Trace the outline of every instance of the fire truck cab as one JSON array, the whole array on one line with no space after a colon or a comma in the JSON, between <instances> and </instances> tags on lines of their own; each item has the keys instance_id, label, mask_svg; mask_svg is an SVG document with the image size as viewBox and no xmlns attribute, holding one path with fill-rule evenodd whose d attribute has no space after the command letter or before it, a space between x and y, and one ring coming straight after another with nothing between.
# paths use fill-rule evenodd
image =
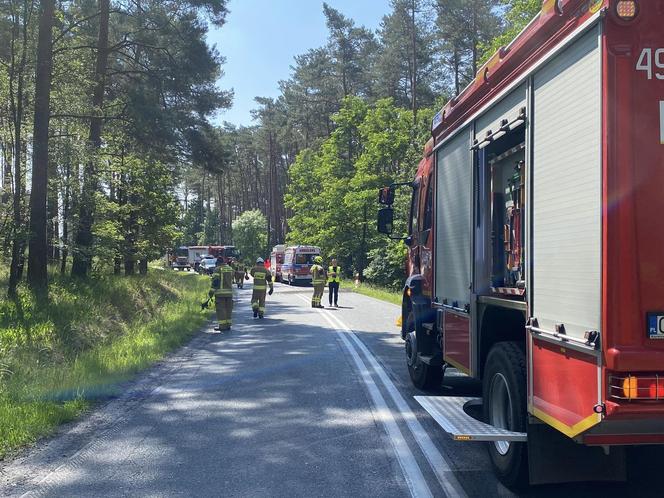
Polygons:
<instances>
[{"instance_id":1,"label":"fire truck cab","mask_svg":"<svg viewBox=\"0 0 664 498\"><path fill-rule=\"evenodd\" d=\"M281 282L282 280L282 266L284 262L285 253L286 247L285 245L277 245L273 247L270 256L270 271L274 281Z\"/></svg>"},{"instance_id":2,"label":"fire truck cab","mask_svg":"<svg viewBox=\"0 0 664 498\"><path fill-rule=\"evenodd\" d=\"M409 232L407 239L409 276L404 286L401 335L405 342L407 366L413 383L422 390L439 385L448 366L482 381L482 399L418 395L416 399L457 441L486 441L496 475L508 486L578 480L625 480L625 445L664 443L664 217L664 44L664 0L544 0L541 12L510 45L502 48L480 69L474 81L435 116L430 140L414 181ZM394 186L380 190L379 232L392 233ZM481 403L481 418L468 415Z\"/></svg>"},{"instance_id":3,"label":"fire truck cab","mask_svg":"<svg viewBox=\"0 0 664 498\"><path fill-rule=\"evenodd\" d=\"M192 265L189 261L189 252L187 246L182 246L175 249L172 257L171 258L171 268L175 270L185 270L189 271L192 267Z\"/></svg>"},{"instance_id":4,"label":"fire truck cab","mask_svg":"<svg viewBox=\"0 0 664 498\"><path fill-rule=\"evenodd\" d=\"M222 258L225 262L230 264L232 261L236 260L240 257L240 253L235 246L231 245L226 245L222 246L209 246L208 249L209 254L217 258Z\"/></svg>"}]
</instances>

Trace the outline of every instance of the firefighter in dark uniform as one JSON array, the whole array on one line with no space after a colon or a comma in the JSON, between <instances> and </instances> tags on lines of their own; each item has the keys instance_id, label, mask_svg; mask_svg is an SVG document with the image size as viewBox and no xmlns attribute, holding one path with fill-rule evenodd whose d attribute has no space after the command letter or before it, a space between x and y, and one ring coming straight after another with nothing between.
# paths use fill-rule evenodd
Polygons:
<instances>
[{"instance_id":1,"label":"firefighter in dark uniform","mask_svg":"<svg viewBox=\"0 0 664 498\"><path fill-rule=\"evenodd\" d=\"M214 296L216 309L216 314L218 322L218 327L214 330L221 331L231 330L231 322L233 303L233 269L225 262L223 258L217 258L217 264L212 277L212 287L210 290L210 297Z\"/></svg>"},{"instance_id":2,"label":"firefighter in dark uniform","mask_svg":"<svg viewBox=\"0 0 664 498\"><path fill-rule=\"evenodd\" d=\"M312 282L314 289L312 300L312 308L325 308L321 305L321 301L324 291L325 285L327 278L325 270L322 265L323 261L322 256L316 256L314 259L314 264L309 271L312 275Z\"/></svg>"},{"instance_id":3,"label":"firefighter in dark uniform","mask_svg":"<svg viewBox=\"0 0 664 498\"><path fill-rule=\"evenodd\" d=\"M255 266L250 271L251 276L254 278L252 298L251 300L253 315L254 318L259 317L260 319L264 318L265 308L266 289L269 285L269 295L272 295L273 291L273 285L270 274L264 266L264 260L259 257L256 261Z\"/></svg>"},{"instance_id":4,"label":"firefighter in dark uniform","mask_svg":"<svg viewBox=\"0 0 664 498\"><path fill-rule=\"evenodd\" d=\"M246 275L246 268L242 262L236 259L233 264L234 272L234 276L235 282L238 288L242 289L243 288L245 273Z\"/></svg>"}]
</instances>

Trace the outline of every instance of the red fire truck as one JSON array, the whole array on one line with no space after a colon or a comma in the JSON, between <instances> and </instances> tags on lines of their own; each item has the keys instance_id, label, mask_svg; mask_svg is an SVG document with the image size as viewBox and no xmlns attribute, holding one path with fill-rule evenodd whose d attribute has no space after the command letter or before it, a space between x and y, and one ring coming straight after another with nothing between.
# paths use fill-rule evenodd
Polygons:
<instances>
[{"instance_id":1,"label":"red fire truck","mask_svg":"<svg viewBox=\"0 0 664 498\"><path fill-rule=\"evenodd\" d=\"M234 246L230 245L224 246L208 246L208 253L212 256L219 258L223 258L225 262L229 263L234 260L239 259L240 255L239 251Z\"/></svg>"},{"instance_id":2,"label":"red fire truck","mask_svg":"<svg viewBox=\"0 0 664 498\"><path fill-rule=\"evenodd\" d=\"M270 271L272 276L275 281L280 282L282 281L282 265L284 262L286 247L285 245L275 245L272 250L270 256Z\"/></svg>"},{"instance_id":3,"label":"red fire truck","mask_svg":"<svg viewBox=\"0 0 664 498\"><path fill-rule=\"evenodd\" d=\"M582 480L625 480L626 445L664 444L664 31L664 0L544 0L541 12L510 45L501 49L479 71L473 83L434 116L431 139L413 182L409 237L409 275L403 293L402 330L410 376L419 389L438 385L448 366L482 381L482 399L417 395L416 400L458 441L486 441L495 472L506 485ZM379 232L392 233L394 198L397 184L380 191Z\"/></svg>"}]
</instances>

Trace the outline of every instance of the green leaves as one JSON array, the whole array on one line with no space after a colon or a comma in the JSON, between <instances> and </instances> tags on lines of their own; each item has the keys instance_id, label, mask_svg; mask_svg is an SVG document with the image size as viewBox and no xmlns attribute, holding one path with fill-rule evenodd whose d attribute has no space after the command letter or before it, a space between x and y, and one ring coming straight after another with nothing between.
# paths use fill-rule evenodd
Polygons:
<instances>
[{"instance_id":1,"label":"green leaves","mask_svg":"<svg viewBox=\"0 0 664 498\"><path fill-rule=\"evenodd\" d=\"M377 207L376 197L378 188L392 182L412 179L419 161L432 111L423 111L414 126L412 111L394 106L393 99L381 99L371 106L358 97L347 97L343 102L341 109L332 118L336 126L330 137L318 147L301 152L289 170L291 180L286 197L286 206L292 214L288 221L290 231L287 240L291 243L306 243L320 246L325 256L337 256L344 267L362 273L368 265L374 269L367 276L381 285L390 285L403 276L403 261L390 270L392 276L386 275L383 266L373 264L372 259L382 256L376 250L386 247L387 240L375 230ZM393 256L390 265L399 257ZM399 252L389 244L390 250Z\"/></svg>"},{"instance_id":2,"label":"green leaves","mask_svg":"<svg viewBox=\"0 0 664 498\"><path fill-rule=\"evenodd\" d=\"M482 63L489 59L493 54L503 46L507 46L538 13L542 5L542 0L500 0L505 12L504 16L505 26L503 32L488 42L482 44Z\"/></svg>"},{"instance_id":3,"label":"green leaves","mask_svg":"<svg viewBox=\"0 0 664 498\"><path fill-rule=\"evenodd\" d=\"M235 246L241 251L241 259L247 264L253 264L258 257L266 258L268 250L267 245L267 221L264 215L258 210L251 210L243 213L232 223L233 233L233 239Z\"/></svg>"}]
</instances>

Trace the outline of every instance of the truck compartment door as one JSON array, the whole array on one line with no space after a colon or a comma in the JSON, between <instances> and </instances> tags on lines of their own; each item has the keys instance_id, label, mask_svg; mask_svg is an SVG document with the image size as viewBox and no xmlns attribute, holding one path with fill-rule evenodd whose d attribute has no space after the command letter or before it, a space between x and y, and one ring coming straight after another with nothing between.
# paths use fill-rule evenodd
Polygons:
<instances>
[{"instance_id":1,"label":"truck compartment door","mask_svg":"<svg viewBox=\"0 0 664 498\"><path fill-rule=\"evenodd\" d=\"M438 150L436 164L436 238L435 295L438 302L463 309L470 304L471 262L472 165L471 150L471 131L468 126L462 130L453 138Z\"/></svg>"},{"instance_id":2,"label":"truck compartment door","mask_svg":"<svg viewBox=\"0 0 664 498\"><path fill-rule=\"evenodd\" d=\"M470 318L468 314L456 312L451 310L444 310L443 315L443 355L444 361L455 367L460 371L467 374L471 374L471 363Z\"/></svg>"},{"instance_id":3,"label":"truck compartment door","mask_svg":"<svg viewBox=\"0 0 664 498\"><path fill-rule=\"evenodd\" d=\"M571 347L554 340L550 340L532 333L529 343L529 358L531 363L529 388L529 412L569 437L574 437L600 422L603 418L593 410L600 402L601 369L599 365L599 352L595 354Z\"/></svg>"},{"instance_id":4,"label":"truck compartment door","mask_svg":"<svg viewBox=\"0 0 664 498\"><path fill-rule=\"evenodd\" d=\"M589 332L601 333L601 258L602 254L601 223L601 144L601 69L599 39L599 26L594 26L534 75L534 89L532 127L532 195L531 314L537 321L539 336L531 330L530 355L529 404L532 413L570 436L574 436L601 420L594 410L601 397L600 357L576 351L566 347L564 337L581 344Z\"/></svg>"}]
</instances>

